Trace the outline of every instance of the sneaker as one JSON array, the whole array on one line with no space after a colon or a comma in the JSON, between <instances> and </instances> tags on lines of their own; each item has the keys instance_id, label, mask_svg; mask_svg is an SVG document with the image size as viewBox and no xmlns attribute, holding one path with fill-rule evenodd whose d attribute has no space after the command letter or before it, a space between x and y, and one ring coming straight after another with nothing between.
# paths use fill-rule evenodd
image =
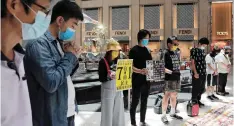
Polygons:
<instances>
[{"instance_id":1,"label":"sneaker","mask_svg":"<svg viewBox=\"0 0 234 126\"><path fill-rule=\"evenodd\" d=\"M148 124L144 122L140 122L140 126L150 126Z\"/></svg>"},{"instance_id":2,"label":"sneaker","mask_svg":"<svg viewBox=\"0 0 234 126\"><path fill-rule=\"evenodd\" d=\"M204 104L199 101L198 102L199 106L201 107L202 106L206 106Z\"/></svg>"},{"instance_id":3,"label":"sneaker","mask_svg":"<svg viewBox=\"0 0 234 126\"><path fill-rule=\"evenodd\" d=\"M211 97L217 100L219 100L218 96L217 98L213 93L211 96Z\"/></svg>"},{"instance_id":4,"label":"sneaker","mask_svg":"<svg viewBox=\"0 0 234 126\"><path fill-rule=\"evenodd\" d=\"M179 120L183 120L183 118L182 117L177 115L178 114L171 114L173 115L169 115L172 117Z\"/></svg>"},{"instance_id":5,"label":"sneaker","mask_svg":"<svg viewBox=\"0 0 234 126\"><path fill-rule=\"evenodd\" d=\"M217 95L225 96L225 93L221 92L217 92Z\"/></svg>"},{"instance_id":6,"label":"sneaker","mask_svg":"<svg viewBox=\"0 0 234 126\"><path fill-rule=\"evenodd\" d=\"M215 99L211 96L207 96L208 99L212 101Z\"/></svg>"},{"instance_id":7,"label":"sneaker","mask_svg":"<svg viewBox=\"0 0 234 126\"><path fill-rule=\"evenodd\" d=\"M180 113L180 111L176 109L175 113Z\"/></svg>"},{"instance_id":8,"label":"sneaker","mask_svg":"<svg viewBox=\"0 0 234 126\"><path fill-rule=\"evenodd\" d=\"M169 124L169 121L168 121L166 116L162 116L164 117L161 117L161 121L165 124Z\"/></svg>"},{"instance_id":9,"label":"sneaker","mask_svg":"<svg viewBox=\"0 0 234 126\"><path fill-rule=\"evenodd\" d=\"M226 92L223 94L228 95L229 95L229 92Z\"/></svg>"}]
</instances>

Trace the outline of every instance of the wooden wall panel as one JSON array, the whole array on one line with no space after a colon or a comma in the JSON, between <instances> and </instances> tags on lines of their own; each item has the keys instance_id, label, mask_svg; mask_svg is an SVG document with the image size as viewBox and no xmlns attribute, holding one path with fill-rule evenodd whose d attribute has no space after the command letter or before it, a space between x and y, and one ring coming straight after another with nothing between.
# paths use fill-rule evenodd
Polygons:
<instances>
[{"instance_id":1,"label":"wooden wall panel","mask_svg":"<svg viewBox=\"0 0 234 126\"><path fill-rule=\"evenodd\" d=\"M212 3L212 39L215 40L223 40L232 39L232 3Z\"/></svg>"}]
</instances>

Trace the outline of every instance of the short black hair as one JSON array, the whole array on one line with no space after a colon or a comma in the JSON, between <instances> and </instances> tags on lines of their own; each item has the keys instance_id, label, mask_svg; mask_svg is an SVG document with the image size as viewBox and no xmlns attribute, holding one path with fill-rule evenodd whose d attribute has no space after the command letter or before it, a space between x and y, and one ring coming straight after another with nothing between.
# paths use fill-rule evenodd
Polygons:
<instances>
[{"instance_id":1,"label":"short black hair","mask_svg":"<svg viewBox=\"0 0 234 126\"><path fill-rule=\"evenodd\" d=\"M148 34L150 39L151 37L151 35L149 31L144 29L141 29L138 33L137 37L138 39L138 43L140 43L142 39L146 37Z\"/></svg>"},{"instance_id":2,"label":"short black hair","mask_svg":"<svg viewBox=\"0 0 234 126\"><path fill-rule=\"evenodd\" d=\"M66 22L68 20L71 18L75 18L78 19L82 21L84 20L83 14L81 8L76 4L78 3L68 0L64 0L60 1L53 7L52 12L51 20L51 24L58 18L56 17L62 16Z\"/></svg>"},{"instance_id":3,"label":"short black hair","mask_svg":"<svg viewBox=\"0 0 234 126\"><path fill-rule=\"evenodd\" d=\"M203 44L209 45L209 40L205 37L201 38L198 42L198 43Z\"/></svg>"},{"instance_id":4,"label":"short black hair","mask_svg":"<svg viewBox=\"0 0 234 126\"><path fill-rule=\"evenodd\" d=\"M29 7L28 9L27 5L30 6L34 3L35 3L36 0L21 0L22 5L23 3L24 9L27 15L29 12ZM7 9L6 4L7 0L1 0L1 18L2 18L6 17L7 13Z\"/></svg>"}]
</instances>

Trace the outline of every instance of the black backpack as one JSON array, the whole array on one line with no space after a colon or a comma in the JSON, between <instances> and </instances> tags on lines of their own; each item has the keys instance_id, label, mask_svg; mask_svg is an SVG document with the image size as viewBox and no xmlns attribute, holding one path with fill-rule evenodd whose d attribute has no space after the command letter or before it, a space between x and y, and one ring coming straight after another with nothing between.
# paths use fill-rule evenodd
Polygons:
<instances>
[{"instance_id":1,"label":"black backpack","mask_svg":"<svg viewBox=\"0 0 234 126\"><path fill-rule=\"evenodd\" d=\"M163 97L161 95L157 95L157 97L155 101L154 108L154 112L157 114L162 114L162 101ZM168 113L166 114L170 113L171 110L170 99L169 102L166 113ZM178 102L177 102L176 107L177 109L177 106Z\"/></svg>"}]
</instances>

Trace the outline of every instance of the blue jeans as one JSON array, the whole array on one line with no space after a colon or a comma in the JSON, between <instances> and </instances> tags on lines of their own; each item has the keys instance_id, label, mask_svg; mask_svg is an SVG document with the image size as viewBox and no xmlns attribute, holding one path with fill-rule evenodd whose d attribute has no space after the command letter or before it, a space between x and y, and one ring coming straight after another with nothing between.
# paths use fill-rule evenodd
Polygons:
<instances>
[{"instance_id":1,"label":"blue jeans","mask_svg":"<svg viewBox=\"0 0 234 126\"><path fill-rule=\"evenodd\" d=\"M72 116L67 118L68 124L68 126L75 126L75 121L74 123L75 119L74 121L75 116Z\"/></svg>"}]
</instances>

